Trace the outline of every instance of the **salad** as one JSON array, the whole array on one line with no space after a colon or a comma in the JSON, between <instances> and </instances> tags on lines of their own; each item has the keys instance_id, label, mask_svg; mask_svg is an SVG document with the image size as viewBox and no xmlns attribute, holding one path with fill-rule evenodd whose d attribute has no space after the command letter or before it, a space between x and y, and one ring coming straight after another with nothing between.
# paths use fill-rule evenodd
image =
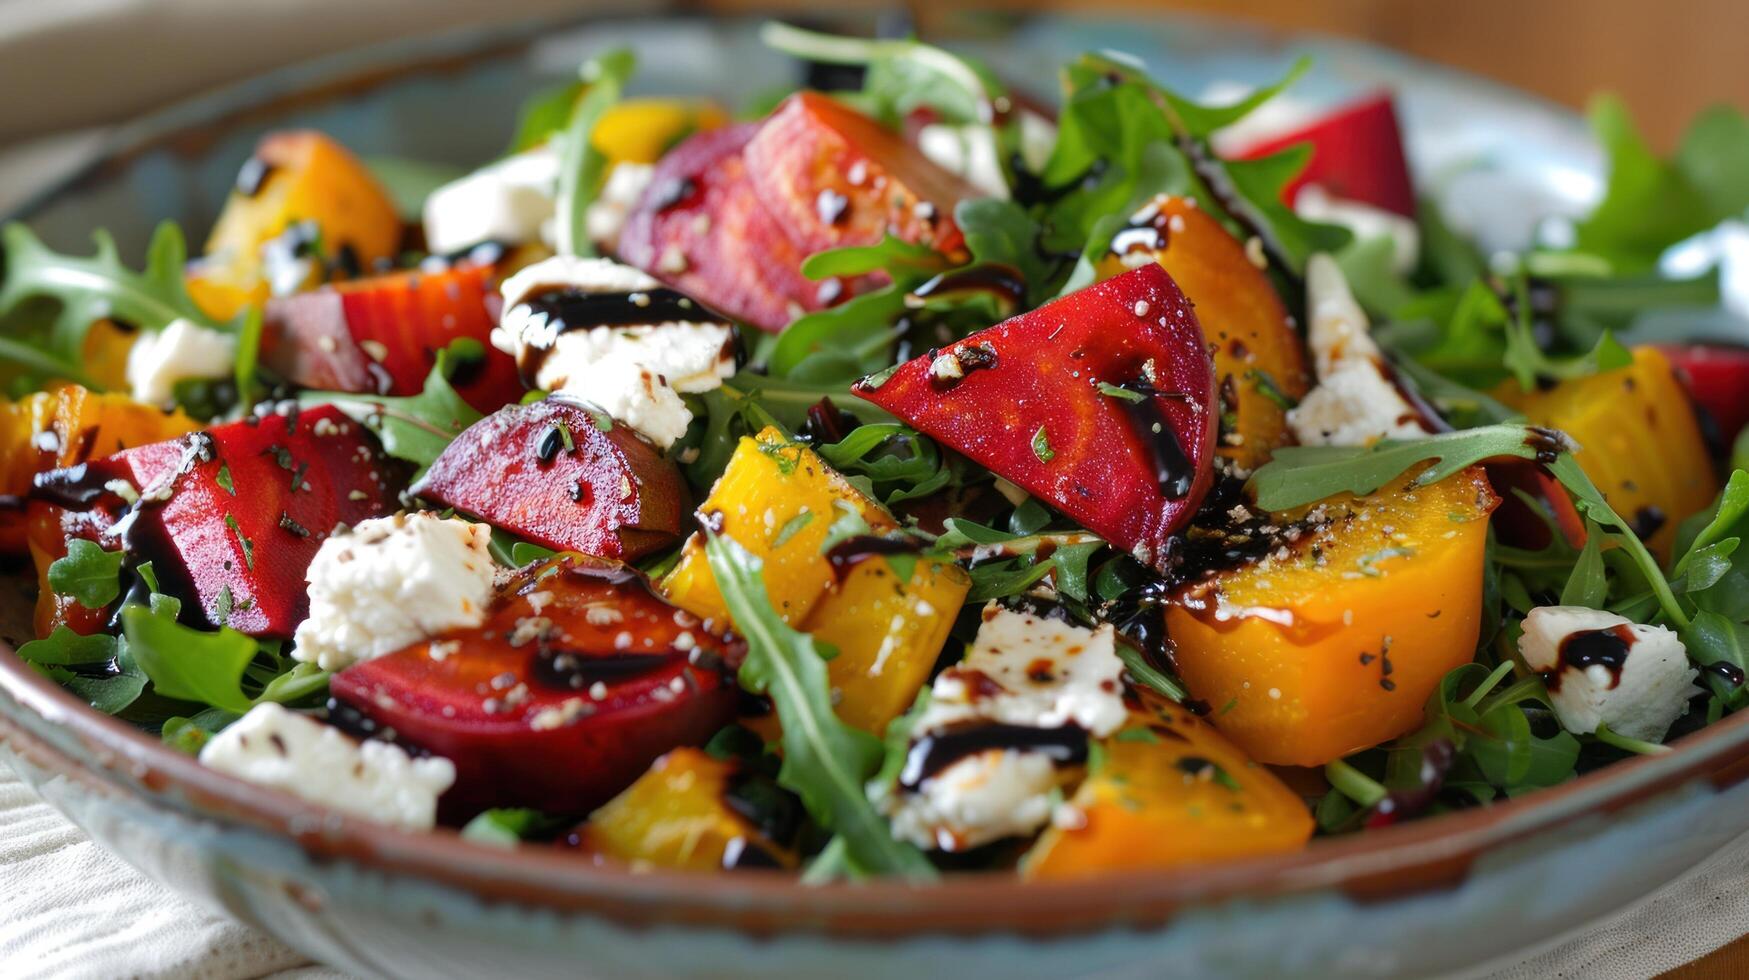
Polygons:
<instances>
[{"instance_id":1,"label":"salad","mask_svg":"<svg viewBox=\"0 0 1749 980\"><path fill-rule=\"evenodd\" d=\"M636 98L633 52L595 57L572 83L530 99L504 156L468 174L359 158L320 132L270 133L246 162L199 255L166 223L137 270L100 231L94 256L57 254L17 222L5 227L0 303L0 547L36 580L34 634L16 653L69 691L222 772L362 819L650 869L782 868L809 880L996 870L1040 879L1243 859L1522 795L1668 743L1745 705L1749 569L1737 554L1749 517L1747 350L1642 332L1643 313L1722 304L1717 254L1749 209L1749 122L1729 109L1706 113L1669 160L1648 149L1617 102L1600 100L1591 117L1610 160L1606 192L1587 216L1542 222L1533 242L1485 255L1407 167L1391 96L1288 112L1294 78L1212 104L1164 88L1127 56L1095 51L1064 65L1050 104L1011 89L979 63L919 41L829 37L773 23L764 38L832 82L733 108L702 98Z\"/></svg>"}]
</instances>

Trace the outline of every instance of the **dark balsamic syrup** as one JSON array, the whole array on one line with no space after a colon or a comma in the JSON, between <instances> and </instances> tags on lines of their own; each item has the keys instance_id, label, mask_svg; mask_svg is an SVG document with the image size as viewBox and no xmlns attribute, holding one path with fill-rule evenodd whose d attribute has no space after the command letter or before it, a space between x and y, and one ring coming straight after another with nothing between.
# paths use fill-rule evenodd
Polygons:
<instances>
[{"instance_id":1,"label":"dark balsamic syrup","mask_svg":"<svg viewBox=\"0 0 1749 980\"><path fill-rule=\"evenodd\" d=\"M1060 767L1079 766L1087 761L1090 741L1085 730L1072 725L1055 728L1037 728L996 723L977 723L924 735L911 745L899 777L899 787L913 792L925 781L962 759L991 750L1017 750L1044 754Z\"/></svg>"}]
</instances>

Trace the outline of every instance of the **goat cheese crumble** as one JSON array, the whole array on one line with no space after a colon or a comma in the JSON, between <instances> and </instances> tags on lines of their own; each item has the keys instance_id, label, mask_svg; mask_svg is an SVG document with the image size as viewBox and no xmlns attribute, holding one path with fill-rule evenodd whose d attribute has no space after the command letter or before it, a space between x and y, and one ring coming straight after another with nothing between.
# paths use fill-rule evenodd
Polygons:
<instances>
[{"instance_id":1,"label":"goat cheese crumble","mask_svg":"<svg viewBox=\"0 0 1749 980\"><path fill-rule=\"evenodd\" d=\"M129 351L125 371L134 400L160 407L172 407L175 403L175 385L186 380L228 378L235 369L237 342L234 336L200 326L187 319L176 319L160 331L141 331Z\"/></svg>"},{"instance_id":2,"label":"goat cheese crumble","mask_svg":"<svg viewBox=\"0 0 1749 980\"><path fill-rule=\"evenodd\" d=\"M1593 733L1603 724L1616 734L1645 741L1660 741L1697 691L1693 683L1699 672L1691 667L1683 644L1673 630L1638 624L1612 613L1578 606L1545 606L1532 609L1525 618L1518 648L1526 664L1544 675L1557 716L1568 732Z\"/></svg>"},{"instance_id":3,"label":"goat cheese crumble","mask_svg":"<svg viewBox=\"0 0 1749 980\"><path fill-rule=\"evenodd\" d=\"M625 326L566 325L532 306L529 301L543 294L565 290L596 294L625 294L633 305L640 294L666 288L643 272L607 259L555 257L521 270L502 285L506 308L491 338L493 345L527 364L533 353L540 363L529 382L548 391L561 392L591 404L666 449L684 434L693 417L680 395L712 390L735 373L734 333L729 323L708 318L701 306L699 320L673 320Z\"/></svg>"},{"instance_id":4,"label":"goat cheese crumble","mask_svg":"<svg viewBox=\"0 0 1749 980\"><path fill-rule=\"evenodd\" d=\"M1369 321L1353 295L1336 261L1326 254L1315 254L1308 260L1306 272L1309 316L1308 343L1314 356L1318 385L1288 413L1288 423L1302 445L1364 446L1383 439L1411 439L1426 435L1418 410L1406 400L1386 372L1382 351L1370 336Z\"/></svg>"},{"instance_id":5,"label":"goat cheese crumble","mask_svg":"<svg viewBox=\"0 0 1749 980\"><path fill-rule=\"evenodd\" d=\"M387 654L445 631L480 625L492 598L495 570L489 551L490 530L484 525L422 512L367 520L348 533L334 535L323 542L305 577L309 585L310 615L296 630L294 657L332 671Z\"/></svg>"},{"instance_id":6,"label":"goat cheese crumble","mask_svg":"<svg viewBox=\"0 0 1749 980\"><path fill-rule=\"evenodd\" d=\"M559 170L559 154L550 146L543 146L510 156L440 187L428 196L423 209L423 222L428 249L434 254L451 254L488 241L516 244L532 243L551 237L548 227L554 216Z\"/></svg>"},{"instance_id":7,"label":"goat cheese crumble","mask_svg":"<svg viewBox=\"0 0 1749 980\"><path fill-rule=\"evenodd\" d=\"M260 785L283 790L306 800L376 822L411 828L429 828L434 825L438 798L455 782L455 767L449 760L437 757L413 758L393 744L375 741L356 742L338 730L273 702L259 704L208 741L199 754L200 762L210 768Z\"/></svg>"},{"instance_id":8,"label":"goat cheese crumble","mask_svg":"<svg viewBox=\"0 0 1749 980\"><path fill-rule=\"evenodd\" d=\"M995 725L1066 733L1069 740L1109 736L1124 724L1127 715L1122 696L1122 663L1117 656L1115 631L1107 624L1093 631L1064 621L1003 609L992 602L983 612L983 623L964 661L937 676L927 704L911 731L913 754L933 738ZM1037 747L989 748L962 756L910 786L872 786L870 798L890 816L894 835L923 847L962 850L1007 837L1030 835L1052 818L1053 791L1073 781L1080 771Z\"/></svg>"}]
</instances>

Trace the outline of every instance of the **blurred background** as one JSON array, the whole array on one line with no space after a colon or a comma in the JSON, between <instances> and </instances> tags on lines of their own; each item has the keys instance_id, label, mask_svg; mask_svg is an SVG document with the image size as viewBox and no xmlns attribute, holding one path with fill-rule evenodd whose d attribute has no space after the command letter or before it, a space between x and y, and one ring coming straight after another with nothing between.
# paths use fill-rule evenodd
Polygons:
<instances>
[{"instance_id":1,"label":"blurred background","mask_svg":"<svg viewBox=\"0 0 1749 980\"><path fill-rule=\"evenodd\" d=\"M475 25L614 12L649 14L671 11L787 11L797 16L820 8L817 0L708 0L701 2L558 0L0 0L0 93L0 149L12 149L48 134L108 123L235 78L350 47ZM974 32L991 17L1023 16L1029 10L1126 13L1179 10L1248 21L1288 31L1315 31L1375 42L1486 76L1579 108L1592 92L1606 88L1622 93L1654 143L1667 148L1696 109L1714 101L1749 103L1749 59L1742 48L1749 33L1749 2L1739 0L1465 0L1461 4L1388 0L1023 0L978 4L933 0L909 5L912 18L926 34ZM871 15L905 5L837 0L832 9L867 9Z\"/></svg>"}]
</instances>

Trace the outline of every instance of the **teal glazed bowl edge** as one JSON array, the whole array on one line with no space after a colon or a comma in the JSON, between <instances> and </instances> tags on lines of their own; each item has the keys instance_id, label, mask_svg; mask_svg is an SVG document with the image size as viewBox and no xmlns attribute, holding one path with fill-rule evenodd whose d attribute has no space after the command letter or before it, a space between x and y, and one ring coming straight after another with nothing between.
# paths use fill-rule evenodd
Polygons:
<instances>
[{"instance_id":1,"label":"teal glazed bowl edge","mask_svg":"<svg viewBox=\"0 0 1749 980\"><path fill-rule=\"evenodd\" d=\"M109 850L170 887L258 927L318 961L360 976L769 977L779 972L801 976L1222 977L1450 975L1518 959L1650 894L1749 829L1749 719L1732 717L1680 740L1672 753L1627 761L1520 800L1354 836L1317 841L1301 854L1160 874L1123 874L1044 884L976 874L925 887L889 881L807 887L772 872L711 876L630 873L547 848L500 849L449 832L410 833L357 820L221 775L68 695L0 645L0 760ZM20 212L55 247L74 248L107 225L128 254L139 255L154 223L167 217L203 230L256 138L272 127L311 126L329 131L364 156L403 156L463 166L495 157L507 140L520 96L561 76L584 52L629 43L675 56L645 59L648 91L711 91L732 102L789 80L781 59L759 54L753 19L654 18L535 26L394 45L256 79L119 129L92 160ZM1120 47L1144 59L1167 83L1194 94L1216 80L1269 81L1304 51L1319 59L1301 89L1322 102L1385 86L1397 91L1418 175L1481 159L1524 170L1557 202L1595 193L1601 164L1577 121L1561 110L1447 70L1348 42L1282 38L1194 18L1095 20L1036 17L1006 22L962 40L1011 78L1050 79L1056 63L1085 48Z\"/></svg>"}]
</instances>

